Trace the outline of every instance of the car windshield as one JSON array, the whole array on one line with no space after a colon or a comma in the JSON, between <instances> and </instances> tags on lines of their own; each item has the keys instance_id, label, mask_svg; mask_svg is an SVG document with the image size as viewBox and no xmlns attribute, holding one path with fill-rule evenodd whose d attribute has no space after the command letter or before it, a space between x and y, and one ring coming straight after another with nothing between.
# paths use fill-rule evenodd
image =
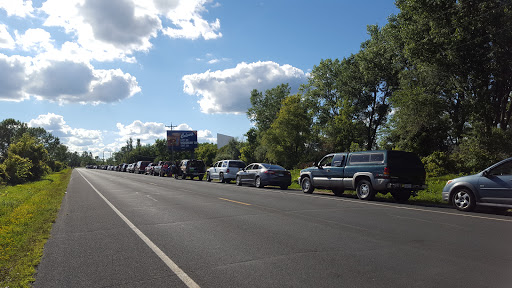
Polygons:
<instances>
[{"instance_id":1,"label":"car windshield","mask_svg":"<svg viewBox=\"0 0 512 288\"><path fill-rule=\"evenodd\" d=\"M245 163L240 161L230 161L229 163L229 167L239 168L243 168L245 167Z\"/></svg>"},{"instance_id":2,"label":"car windshield","mask_svg":"<svg viewBox=\"0 0 512 288\"><path fill-rule=\"evenodd\" d=\"M260 164L263 165L266 169L273 170L286 170L286 169L278 165L268 164Z\"/></svg>"}]
</instances>

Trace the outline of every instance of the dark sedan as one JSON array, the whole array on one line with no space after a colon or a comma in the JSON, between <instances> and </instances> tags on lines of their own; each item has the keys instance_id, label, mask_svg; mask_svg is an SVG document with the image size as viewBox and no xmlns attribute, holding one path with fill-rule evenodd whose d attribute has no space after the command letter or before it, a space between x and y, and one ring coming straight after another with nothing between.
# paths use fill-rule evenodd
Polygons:
<instances>
[{"instance_id":1,"label":"dark sedan","mask_svg":"<svg viewBox=\"0 0 512 288\"><path fill-rule=\"evenodd\" d=\"M267 185L278 186L282 189L287 189L290 184L291 186L291 173L284 168L278 165L263 163L252 163L236 174L236 183L239 187L243 184L251 184L257 187L257 188L261 188Z\"/></svg>"}]
</instances>

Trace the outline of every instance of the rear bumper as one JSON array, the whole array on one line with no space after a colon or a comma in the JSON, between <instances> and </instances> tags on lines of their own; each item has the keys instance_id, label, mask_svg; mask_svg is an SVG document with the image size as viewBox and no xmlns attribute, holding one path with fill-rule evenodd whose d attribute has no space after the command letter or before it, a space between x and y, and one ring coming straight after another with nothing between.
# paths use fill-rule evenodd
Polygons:
<instances>
[{"instance_id":1,"label":"rear bumper","mask_svg":"<svg viewBox=\"0 0 512 288\"><path fill-rule=\"evenodd\" d=\"M425 184L417 184L399 183L387 183L386 186L387 189L392 190L401 190L405 189L410 190L423 190L427 189L427 185Z\"/></svg>"}]
</instances>

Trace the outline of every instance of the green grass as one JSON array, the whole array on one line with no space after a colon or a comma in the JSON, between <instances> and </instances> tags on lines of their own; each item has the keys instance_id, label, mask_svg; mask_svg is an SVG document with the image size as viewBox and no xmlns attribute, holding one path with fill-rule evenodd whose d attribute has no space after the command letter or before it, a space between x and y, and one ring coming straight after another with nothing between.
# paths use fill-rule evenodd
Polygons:
<instances>
[{"instance_id":1,"label":"green grass","mask_svg":"<svg viewBox=\"0 0 512 288\"><path fill-rule=\"evenodd\" d=\"M71 170L67 169L60 172L48 175L40 181L14 186L0 186L0 287L30 287L30 283L34 281L33 277L36 265L41 261L44 245L49 237L52 225L56 218L71 175Z\"/></svg>"}]
</instances>

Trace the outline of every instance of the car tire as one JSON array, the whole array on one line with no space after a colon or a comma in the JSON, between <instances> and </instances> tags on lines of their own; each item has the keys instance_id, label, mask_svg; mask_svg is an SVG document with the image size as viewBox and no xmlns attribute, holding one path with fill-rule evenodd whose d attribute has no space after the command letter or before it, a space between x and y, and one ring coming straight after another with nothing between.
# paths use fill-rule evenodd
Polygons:
<instances>
[{"instance_id":1,"label":"car tire","mask_svg":"<svg viewBox=\"0 0 512 288\"><path fill-rule=\"evenodd\" d=\"M375 197L375 192L370 181L363 179L358 182L356 187L356 192L359 199L364 200L373 200Z\"/></svg>"},{"instance_id":2,"label":"car tire","mask_svg":"<svg viewBox=\"0 0 512 288\"><path fill-rule=\"evenodd\" d=\"M219 180L221 183L225 183L225 181L223 173L220 173L219 176Z\"/></svg>"},{"instance_id":3,"label":"car tire","mask_svg":"<svg viewBox=\"0 0 512 288\"><path fill-rule=\"evenodd\" d=\"M391 194L396 203L406 203L409 199L411 196L411 192L409 191L393 191L395 192L391 192Z\"/></svg>"},{"instance_id":4,"label":"car tire","mask_svg":"<svg viewBox=\"0 0 512 288\"><path fill-rule=\"evenodd\" d=\"M344 189L339 188L335 188L333 189L332 190L332 191L335 196L339 196L343 195L344 191Z\"/></svg>"},{"instance_id":5,"label":"car tire","mask_svg":"<svg viewBox=\"0 0 512 288\"><path fill-rule=\"evenodd\" d=\"M202 181L204 177L204 174L200 175L198 177L199 182L200 181Z\"/></svg>"},{"instance_id":6,"label":"car tire","mask_svg":"<svg viewBox=\"0 0 512 288\"><path fill-rule=\"evenodd\" d=\"M211 182L212 178L211 180L210 174L208 171L206 174L206 180L207 182Z\"/></svg>"},{"instance_id":7,"label":"car tire","mask_svg":"<svg viewBox=\"0 0 512 288\"><path fill-rule=\"evenodd\" d=\"M254 181L254 184L256 188L263 188L264 186L263 184L262 186L261 179L261 178L257 176Z\"/></svg>"},{"instance_id":8,"label":"car tire","mask_svg":"<svg viewBox=\"0 0 512 288\"><path fill-rule=\"evenodd\" d=\"M182 180L185 180L187 176L186 174L182 174Z\"/></svg>"},{"instance_id":9,"label":"car tire","mask_svg":"<svg viewBox=\"0 0 512 288\"><path fill-rule=\"evenodd\" d=\"M471 211L475 208L476 204L476 199L474 195L469 189L465 188L463 188L456 190L452 195L452 203L457 210L467 212Z\"/></svg>"},{"instance_id":10,"label":"car tire","mask_svg":"<svg viewBox=\"0 0 512 288\"><path fill-rule=\"evenodd\" d=\"M241 176L240 178L240 176L236 176L236 185L238 186L242 186Z\"/></svg>"},{"instance_id":11,"label":"car tire","mask_svg":"<svg viewBox=\"0 0 512 288\"><path fill-rule=\"evenodd\" d=\"M308 177L304 177L301 181L300 185L303 192L308 194L312 194L315 188L314 187L311 182L311 179Z\"/></svg>"}]
</instances>

